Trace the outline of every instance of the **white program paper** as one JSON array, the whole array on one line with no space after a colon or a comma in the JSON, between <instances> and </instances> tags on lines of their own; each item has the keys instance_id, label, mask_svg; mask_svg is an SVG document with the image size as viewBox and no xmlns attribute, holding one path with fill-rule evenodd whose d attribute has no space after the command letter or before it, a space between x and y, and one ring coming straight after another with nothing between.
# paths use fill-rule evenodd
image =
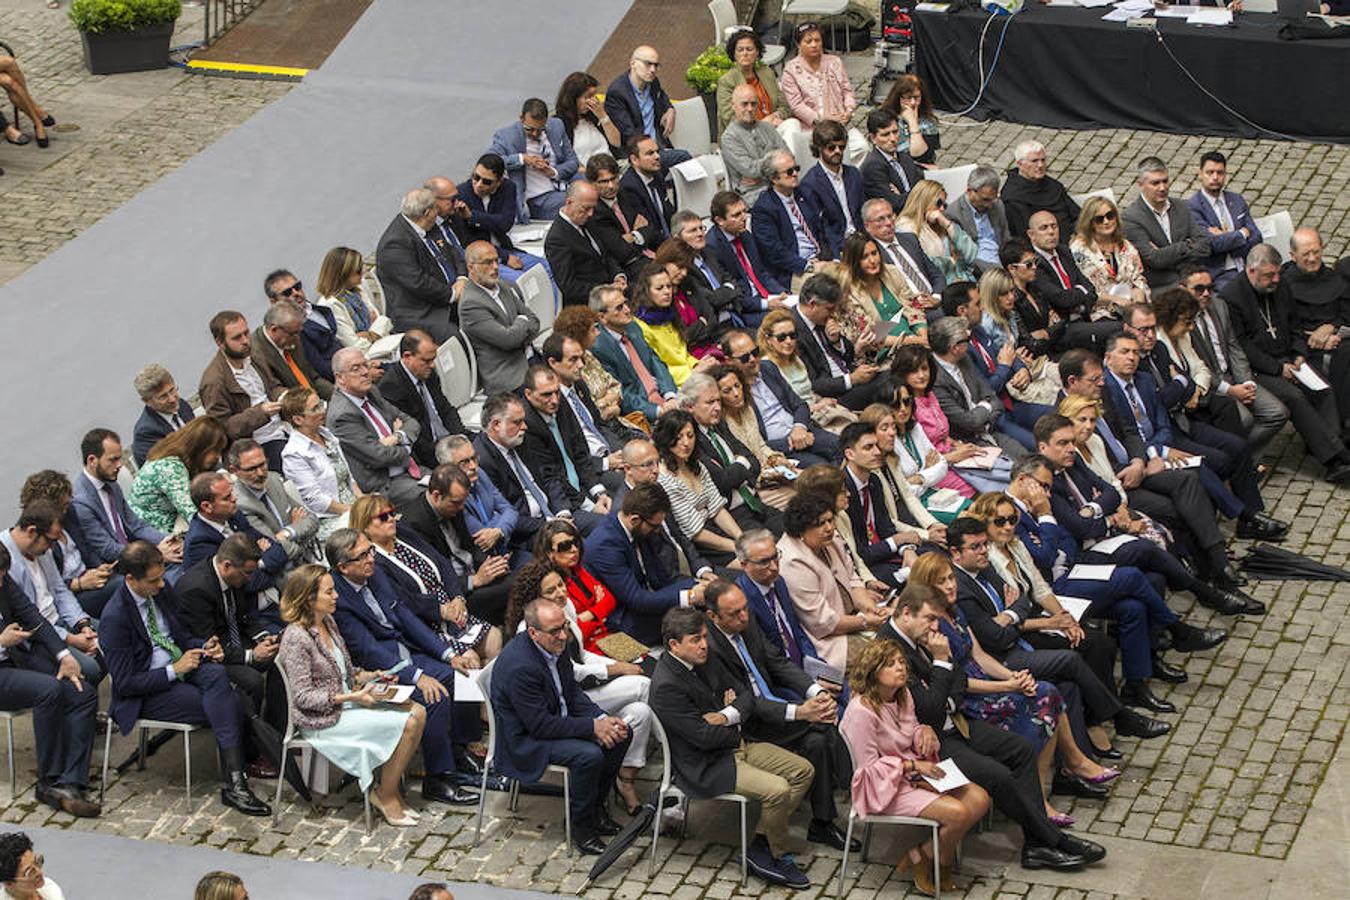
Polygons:
<instances>
[{"instance_id":1,"label":"white program paper","mask_svg":"<svg viewBox=\"0 0 1350 900\"><path fill-rule=\"evenodd\" d=\"M700 180L706 177L706 171L701 162L696 159L689 159L674 166L675 170L679 171L684 178L689 181L693 181Z\"/></svg>"},{"instance_id":2,"label":"white program paper","mask_svg":"<svg viewBox=\"0 0 1350 900\"><path fill-rule=\"evenodd\" d=\"M1155 16L1159 18L1180 18L1187 19L1192 15L1200 11L1202 7L1191 5L1174 5L1154 9Z\"/></svg>"},{"instance_id":3,"label":"white program paper","mask_svg":"<svg viewBox=\"0 0 1350 900\"><path fill-rule=\"evenodd\" d=\"M1121 534L1100 541L1092 545L1091 549L1095 552L1111 555L1123 546L1140 538L1129 534Z\"/></svg>"},{"instance_id":4,"label":"white program paper","mask_svg":"<svg viewBox=\"0 0 1350 900\"><path fill-rule=\"evenodd\" d=\"M1116 565L1101 565L1075 564L1068 574L1068 578L1072 579L1096 581L1109 581L1114 572Z\"/></svg>"},{"instance_id":5,"label":"white program paper","mask_svg":"<svg viewBox=\"0 0 1350 900\"><path fill-rule=\"evenodd\" d=\"M1091 605L1091 601L1083 598L1055 595L1061 607L1072 616L1076 622L1081 622L1084 615ZM1047 634L1053 634L1067 639L1067 635L1060 629L1052 629L1043 632Z\"/></svg>"},{"instance_id":6,"label":"white program paper","mask_svg":"<svg viewBox=\"0 0 1350 900\"><path fill-rule=\"evenodd\" d=\"M937 779L924 776L924 780L938 792L944 793L970 783L968 779L956 763L950 757L936 763L943 773L943 777Z\"/></svg>"},{"instance_id":7,"label":"white program paper","mask_svg":"<svg viewBox=\"0 0 1350 900\"><path fill-rule=\"evenodd\" d=\"M1297 380L1310 390L1315 391L1324 391L1330 386L1306 361L1294 370L1294 375Z\"/></svg>"},{"instance_id":8,"label":"white program paper","mask_svg":"<svg viewBox=\"0 0 1350 900\"><path fill-rule=\"evenodd\" d=\"M832 666L816 657L803 655L802 666L808 676L815 680L822 680L834 684L844 684L844 673L838 668Z\"/></svg>"},{"instance_id":9,"label":"white program paper","mask_svg":"<svg viewBox=\"0 0 1350 900\"><path fill-rule=\"evenodd\" d=\"M1193 25L1222 26L1233 24L1233 14L1231 10L1222 8L1200 8L1187 17L1187 23Z\"/></svg>"},{"instance_id":10,"label":"white program paper","mask_svg":"<svg viewBox=\"0 0 1350 900\"><path fill-rule=\"evenodd\" d=\"M455 702L482 702L485 698L478 680L470 677L457 670L454 674L453 690Z\"/></svg>"}]
</instances>

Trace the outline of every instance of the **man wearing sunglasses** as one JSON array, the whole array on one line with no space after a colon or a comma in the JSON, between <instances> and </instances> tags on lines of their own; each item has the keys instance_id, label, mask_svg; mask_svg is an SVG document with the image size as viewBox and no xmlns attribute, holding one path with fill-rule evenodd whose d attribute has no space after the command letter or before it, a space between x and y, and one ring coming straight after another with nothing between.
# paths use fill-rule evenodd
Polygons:
<instances>
[{"instance_id":1,"label":"man wearing sunglasses","mask_svg":"<svg viewBox=\"0 0 1350 900\"><path fill-rule=\"evenodd\" d=\"M343 346L338 342L336 319L332 309L326 306L317 306L309 302L302 284L293 273L283 269L272 271L264 280L264 291L271 306L285 300L298 307L304 314L300 342L303 355L313 370L322 378L331 382L333 377L331 362L332 355Z\"/></svg>"},{"instance_id":2,"label":"man wearing sunglasses","mask_svg":"<svg viewBox=\"0 0 1350 900\"><path fill-rule=\"evenodd\" d=\"M773 449L792 457L803 467L818 463L835 463L839 457L839 445L837 436L815 425L812 420L810 407L791 387L776 366L764 364L753 338L746 331L732 330L725 336L720 344L728 365L738 368L749 386L749 400L756 408L766 443ZM795 324L790 321L776 325L769 337L784 350L800 339Z\"/></svg>"},{"instance_id":3,"label":"man wearing sunglasses","mask_svg":"<svg viewBox=\"0 0 1350 900\"><path fill-rule=\"evenodd\" d=\"M725 127L719 142L720 151L726 166L728 184L742 196L747 204L753 205L769 184L761 172L759 162L773 150L787 151L787 147L775 126L759 118L759 99L755 88L747 84L742 84L733 89L731 101L734 119Z\"/></svg>"},{"instance_id":4,"label":"man wearing sunglasses","mask_svg":"<svg viewBox=\"0 0 1350 900\"><path fill-rule=\"evenodd\" d=\"M516 220L523 225L532 219L554 219L563 205L565 185L577 176L579 163L568 139L562 121L556 117L550 117L547 104L537 97L525 100L518 121L499 130L494 135L489 151L503 159L508 176L514 185L517 199Z\"/></svg>"},{"instance_id":5,"label":"man wearing sunglasses","mask_svg":"<svg viewBox=\"0 0 1350 900\"><path fill-rule=\"evenodd\" d=\"M800 167L786 150L774 150L760 160L760 174L772 188L763 192L753 206L751 214L752 229L763 253L769 272L781 283L790 284L794 277L811 273L817 260L830 258L829 248L822 243L824 234L818 209L814 201L800 190Z\"/></svg>"},{"instance_id":6,"label":"man wearing sunglasses","mask_svg":"<svg viewBox=\"0 0 1350 900\"><path fill-rule=\"evenodd\" d=\"M811 152L819 161L802 176L801 187L821 211L821 222L824 239L830 250L830 255L837 258L842 252L844 240L848 235L863 228L862 206L864 199L863 179L860 170L844 163L848 140L848 134L843 125L831 119L820 119L812 129Z\"/></svg>"},{"instance_id":7,"label":"man wearing sunglasses","mask_svg":"<svg viewBox=\"0 0 1350 900\"><path fill-rule=\"evenodd\" d=\"M541 257L524 252L515 246L508 232L515 225L518 208L518 193L515 183L507 177L504 159L495 153L486 153L478 159L469 179L458 184L458 194L469 213L462 224L467 242L488 241L497 249L503 279L514 282L525 270L542 263L547 269L547 262Z\"/></svg>"}]
</instances>

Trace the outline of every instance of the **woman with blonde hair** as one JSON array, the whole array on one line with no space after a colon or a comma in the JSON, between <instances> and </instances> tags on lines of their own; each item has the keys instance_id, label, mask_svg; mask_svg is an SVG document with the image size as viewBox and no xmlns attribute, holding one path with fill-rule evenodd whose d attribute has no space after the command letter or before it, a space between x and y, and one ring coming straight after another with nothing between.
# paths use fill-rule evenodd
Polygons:
<instances>
[{"instance_id":1,"label":"woman with blonde hair","mask_svg":"<svg viewBox=\"0 0 1350 900\"><path fill-rule=\"evenodd\" d=\"M877 242L865 232L855 231L845 239L837 271L843 300L838 306L835 317L845 338L857 345L878 346L878 362L894 348L907 344L927 345L927 322L924 312L913 304L913 293L895 268L884 263Z\"/></svg>"},{"instance_id":2,"label":"woman with blonde hair","mask_svg":"<svg viewBox=\"0 0 1350 900\"><path fill-rule=\"evenodd\" d=\"M942 273L948 283L975 279L974 261L978 253L978 247L962 227L952 222L946 215L947 199L945 190L939 182L925 179L918 182L910 192L896 222L897 231L916 234L924 252Z\"/></svg>"},{"instance_id":3,"label":"woman with blonde hair","mask_svg":"<svg viewBox=\"0 0 1350 900\"><path fill-rule=\"evenodd\" d=\"M292 720L301 735L335 765L357 778L363 792L369 791L371 804L389 824L399 827L414 826L420 816L404 804L399 785L419 744L426 719L425 708L415 702L394 706L382 703L376 690L382 673L355 668L333 616L338 602L332 574L323 566L309 563L294 570L287 579L280 600L281 617L289 623L282 634L276 663L285 673L289 687ZM381 768L379 782L373 789L375 768Z\"/></svg>"},{"instance_id":4,"label":"woman with blonde hair","mask_svg":"<svg viewBox=\"0 0 1350 900\"><path fill-rule=\"evenodd\" d=\"M1125 237L1117 205L1108 198L1097 196L1089 198L1083 203L1075 231L1069 242L1074 261L1098 292L1098 300L1093 312L1093 319L1107 316L1121 318L1129 304L1147 302L1150 293L1138 249Z\"/></svg>"},{"instance_id":5,"label":"woman with blonde hair","mask_svg":"<svg viewBox=\"0 0 1350 900\"><path fill-rule=\"evenodd\" d=\"M1058 813L1049 803L1049 794L1053 781L1055 755L1059 752L1072 773L1094 783L1104 783L1120 776L1119 770L1105 769L1088 759L1073 741L1072 730L1059 689L1048 681L1038 680L1027 670L1012 671L984 650L956 602L957 584L954 567L946 554L930 553L922 555L911 569L909 583L926 585L936 590L945 602L946 614L937 624L949 643L952 664L961 666L968 679L961 712L1026 739L1038 752L1038 767L1047 817L1060 828L1073 824L1073 818Z\"/></svg>"},{"instance_id":6,"label":"woman with blonde hair","mask_svg":"<svg viewBox=\"0 0 1350 900\"><path fill-rule=\"evenodd\" d=\"M190 420L181 428L160 439L148 452L145 464L138 472L127 499L134 512L149 525L165 534L174 533L177 520L190 521L197 511L190 495L190 483L200 473L217 470L230 440L223 426L214 418L203 415Z\"/></svg>"},{"instance_id":7,"label":"woman with blonde hair","mask_svg":"<svg viewBox=\"0 0 1350 900\"><path fill-rule=\"evenodd\" d=\"M989 357L1001 363L1010 356L1003 348L1013 348L1007 375L1001 378L992 371L986 379L996 391L1006 390L1012 399L1040 407L1033 412L1014 408L1013 416L1022 415L1018 423L1029 429L1039 416L1050 411L1048 406L1060 392L1061 384L1057 369L1043 353L1034 353L1026 346L1029 339L1043 351L1042 341L1031 338L1022 324L1016 307L1017 301L1016 282L1008 272L999 267L982 272L977 285L982 311L979 335ZM987 367L993 363L977 361Z\"/></svg>"},{"instance_id":8,"label":"woman with blonde hair","mask_svg":"<svg viewBox=\"0 0 1350 900\"><path fill-rule=\"evenodd\" d=\"M809 373L798 352L801 338L795 317L789 309L781 308L768 311L761 322L757 334L757 343L761 352L761 366L773 366L789 386L811 409L813 422L835 433L856 419L856 415L833 398L819 396L813 389Z\"/></svg>"},{"instance_id":9,"label":"woman with blonde hair","mask_svg":"<svg viewBox=\"0 0 1350 900\"><path fill-rule=\"evenodd\" d=\"M364 278L365 269L363 256L353 248L339 246L332 249L325 256L321 265L316 287L318 295L315 305L331 308L335 320L337 341L344 347L355 347L365 351L377 340L388 335L392 327L391 321L381 313L371 290Z\"/></svg>"},{"instance_id":10,"label":"woman with blonde hair","mask_svg":"<svg viewBox=\"0 0 1350 900\"><path fill-rule=\"evenodd\" d=\"M941 889L955 890L950 873L961 838L986 814L991 800L985 790L972 782L940 795L923 779L942 777L936 754L925 756L918 751L917 738L920 727L908 685L908 668L902 647L894 641L877 640L864 647L847 673L852 696L838 727L851 752L854 767L850 795L854 810L863 815L903 815L933 819L941 823L939 831L940 861L933 861L930 842L910 849L897 865L898 871L911 870L918 889L935 896L939 886L933 878L934 867L938 868ZM932 596L926 590L918 597Z\"/></svg>"},{"instance_id":11,"label":"woman with blonde hair","mask_svg":"<svg viewBox=\"0 0 1350 900\"><path fill-rule=\"evenodd\" d=\"M239 876L229 872L218 870L207 873L201 878L195 887L193 900L248 900L248 894L243 881Z\"/></svg>"}]
</instances>

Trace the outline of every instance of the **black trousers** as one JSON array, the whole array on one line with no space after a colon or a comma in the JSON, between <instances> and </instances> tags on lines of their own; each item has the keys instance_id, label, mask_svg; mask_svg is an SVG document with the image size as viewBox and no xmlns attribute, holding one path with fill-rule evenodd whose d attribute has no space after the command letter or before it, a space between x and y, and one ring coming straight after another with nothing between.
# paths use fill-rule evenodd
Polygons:
<instances>
[{"instance_id":1,"label":"black trousers","mask_svg":"<svg viewBox=\"0 0 1350 900\"><path fill-rule=\"evenodd\" d=\"M1002 662L1011 669L1027 669L1038 679L1055 683L1072 682L1080 693L1088 724L1096 724L1110 720L1123 708L1121 702L1093 672L1084 659L1077 652L1070 650L1039 650L1027 651L1016 648L1005 656Z\"/></svg>"},{"instance_id":2,"label":"black trousers","mask_svg":"<svg viewBox=\"0 0 1350 900\"><path fill-rule=\"evenodd\" d=\"M1337 396L1349 386L1338 386L1329 391L1311 392L1280 377L1257 374L1253 379L1285 405L1297 431L1302 437L1309 452L1324 464L1345 452L1345 447L1340 438L1340 415L1337 405Z\"/></svg>"},{"instance_id":3,"label":"black trousers","mask_svg":"<svg viewBox=\"0 0 1350 900\"><path fill-rule=\"evenodd\" d=\"M1022 828L1025 844L1056 847L1063 836L1047 817L1036 762L1036 754L1030 743L1021 737L979 720L968 720L970 735L968 739L953 729L940 735L940 753L954 761L971 781L979 785L989 793L995 808L1014 821Z\"/></svg>"},{"instance_id":4,"label":"black trousers","mask_svg":"<svg viewBox=\"0 0 1350 900\"><path fill-rule=\"evenodd\" d=\"M1225 542L1218 526L1218 517L1213 503L1197 475L1193 471L1171 470L1144 477L1141 486L1145 490L1163 495L1170 500L1183 529L1187 532L1187 541L1193 549L1201 571L1205 574L1217 574L1226 565ZM1135 503L1136 491L1130 493L1131 504ZM1140 509L1152 516L1148 508L1140 504Z\"/></svg>"},{"instance_id":5,"label":"black trousers","mask_svg":"<svg viewBox=\"0 0 1350 900\"><path fill-rule=\"evenodd\" d=\"M515 573L509 573L490 584L475 588L467 593L465 600L468 611L477 617L499 628L503 628L505 612Z\"/></svg>"},{"instance_id":6,"label":"black trousers","mask_svg":"<svg viewBox=\"0 0 1350 900\"><path fill-rule=\"evenodd\" d=\"M811 762L816 772L809 793L813 818L833 822L837 814L834 798L834 791L839 788L846 788L851 784L852 772L847 752L835 727L812 723L798 734L787 739L778 738L771 742L804 758Z\"/></svg>"}]
</instances>

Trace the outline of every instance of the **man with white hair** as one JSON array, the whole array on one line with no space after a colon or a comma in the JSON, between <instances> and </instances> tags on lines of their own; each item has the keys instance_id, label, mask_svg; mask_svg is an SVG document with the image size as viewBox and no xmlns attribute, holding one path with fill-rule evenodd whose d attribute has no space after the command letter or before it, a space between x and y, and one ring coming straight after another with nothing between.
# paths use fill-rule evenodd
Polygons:
<instances>
[{"instance_id":1,"label":"man with white hair","mask_svg":"<svg viewBox=\"0 0 1350 900\"><path fill-rule=\"evenodd\" d=\"M752 207L769 183L760 172L760 161L770 152L776 150L787 151L786 145L775 127L758 116L759 100L755 89L747 84L740 84L733 90L731 102L734 119L724 129L719 142L721 154L726 166L728 185L743 196Z\"/></svg>"},{"instance_id":2,"label":"man with white hair","mask_svg":"<svg viewBox=\"0 0 1350 900\"><path fill-rule=\"evenodd\" d=\"M1137 178L1140 193L1133 203L1122 210L1120 224L1126 237L1136 248L1144 265L1146 281L1152 289L1178 284L1180 280L1180 266L1189 263L1204 266L1211 253L1210 235L1192 217L1189 205L1182 202L1173 203L1170 198L1170 176L1166 164L1156 156L1148 156L1139 163Z\"/></svg>"},{"instance_id":3,"label":"man with white hair","mask_svg":"<svg viewBox=\"0 0 1350 900\"><path fill-rule=\"evenodd\" d=\"M1336 391L1342 421L1350 420L1350 343L1342 340L1345 328L1350 325L1350 280L1343 274L1345 266L1335 269L1323 263L1323 239L1314 227L1301 227L1295 230L1290 243L1290 260L1281 268L1281 277L1292 301L1292 328L1295 347L1306 354L1310 363L1326 375Z\"/></svg>"},{"instance_id":4,"label":"man with white hair","mask_svg":"<svg viewBox=\"0 0 1350 900\"><path fill-rule=\"evenodd\" d=\"M337 387L328 406L326 424L340 442L354 479L365 493L383 493L398 506L421 494L421 482L426 475L413 457L411 450L421 429L416 418L398 409L384 399L372 379L373 372L362 351L356 348L344 348L334 355L333 366Z\"/></svg>"},{"instance_id":5,"label":"man with white hair","mask_svg":"<svg viewBox=\"0 0 1350 900\"><path fill-rule=\"evenodd\" d=\"M595 186L585 181L573 181L567 186L564 204L545 237L545 254L553 273L564 306L584 304L588 301L591 289L598 285L613 283L624 289L628 284L621 263L605 251L598 237L588 227L599 201L599 194Z\"/></svg>"},{"instance_id":6,"label":"man with white hair","mask_svg":"<svg viewBox=\"0 0 1350 900\"><path fill-rule=\"evenodd\" d=\"M970 173L965 192L947 207L947 217L960 226L976 242L978 250L974 263L978 272L999 266L999 248L1009 239L1010 234L1005 205L999 198L999 174L993 167L979 165Z\"/></svg>"},{"instance_id":7,"label":"man with white hair","mask_svg":"<svg viewBox=\"0 0 1350 900\"><path fill-rule=\"evenodd\" d=\"M436 234L438 215L435 192L426 188L417 188L404 194L400 212L385 230L377 245L376 262L385 296L387 310L397 332L419 327L429 333L439 345L457 333L457 303L463 288L464 264L462 255Z\"/></svg>"},{"instance_id":8,"label":"man with white hair","mask_svg":"<svg viewBox=\"0 0 1350 900\"><path fill-rule=\"evenodd\" d=\"M181 398L175 381L167 369L157 363L151 363L143 368L133 379L133 386L145 406L134 427L133 456L138 466L143 465L150 448L160 439L176 431L193 418L194 414L189 404Z\"/></svg>"},{"instance_id":9,"label":"man with white hair","mask_svg":"<svg viewBox=\"0 0 1350 900\"><path fill-rule=\"evenodd\" d=\"M752 229L764 255L769 272L781 283L790 283L795 275L809 274L818 260L827 259L831 253L823 241L824 234L819 211L813 200L800 190L800 167L787 150L775 150L765 155L760 162L760 174L771 188L762 193L751 209Z\"/></svg>"},{"instance_id":10,"label":"man with white hair","mask_svg":"<svg viewBox=\"0 0 1350 900\"><path fill-rule=\"evenodd\" d=\"M1029 139L1018 144L1014 151L1014 168L1010 171L1000 194L1005 206L1010 234L1021 235L1028 229L1031 215L1040 210L1048 210L1057 217L1061 234L1070 235L1074 231L1081 208L1069 195L1062 183L1047 174L1047 159L1045 147L1037 141Z\"/></svg>"}]
</instances>

